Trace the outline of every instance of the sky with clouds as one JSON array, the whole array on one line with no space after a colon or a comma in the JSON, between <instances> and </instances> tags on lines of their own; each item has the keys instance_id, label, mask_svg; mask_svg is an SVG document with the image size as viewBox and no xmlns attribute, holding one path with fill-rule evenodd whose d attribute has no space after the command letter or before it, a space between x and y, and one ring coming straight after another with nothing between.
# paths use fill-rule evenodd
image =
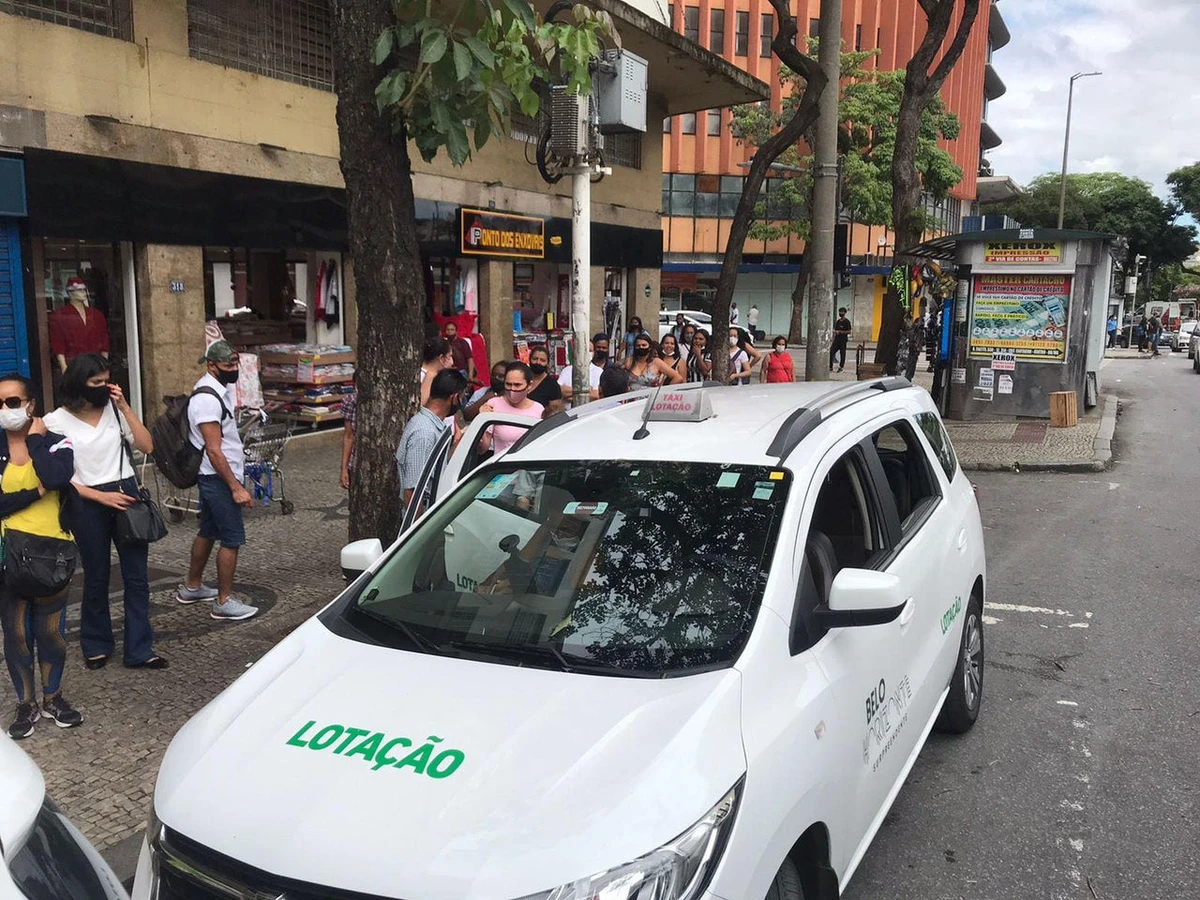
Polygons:
<instances>
[{"instance_id":1,"label":"sky with clouds","mask_svg":"<svg viewBox=\"0 0 1200 900\"><path fill-rule=\"evenodd\" d=\"M1011 33L1011 43L993 55L993 66L1007 86L1007 93L990 104L988 119L1004 143L988 154L997 175L1009 175L1023 185L1039 174L1060 171L1069 78L1076 72L1102 71L1103 75L1076 81L1069 160L1070 172L1114 171L1144 179L1165 197L1165 176L1174 169L1200 160L1200 0L999 0L998 6Z\"/></svg>"}]
</instances>

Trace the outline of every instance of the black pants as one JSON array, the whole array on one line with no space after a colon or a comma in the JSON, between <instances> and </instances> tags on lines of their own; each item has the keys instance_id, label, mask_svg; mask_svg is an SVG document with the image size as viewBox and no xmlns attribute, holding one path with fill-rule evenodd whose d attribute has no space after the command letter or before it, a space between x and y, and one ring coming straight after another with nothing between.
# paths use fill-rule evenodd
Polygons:
<instances>
[{"instance_id":1,"label":"black pants","mask_svg":"<svg viewBox=\"0 0 1200 900\"><path fill-rule=\"evenodd\" d=\"M844 338L835 338L831 347L829 363L831 369L833 368L835 356L840 357L839 368L844 368L845 364L847 345L847 340Z\"/></svg>"}]
</instances>

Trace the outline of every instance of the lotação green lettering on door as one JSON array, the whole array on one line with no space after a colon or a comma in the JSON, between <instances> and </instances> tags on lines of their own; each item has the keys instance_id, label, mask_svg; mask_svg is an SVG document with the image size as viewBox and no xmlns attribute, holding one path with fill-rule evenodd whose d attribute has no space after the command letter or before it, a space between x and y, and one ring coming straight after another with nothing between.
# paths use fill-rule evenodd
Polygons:
<instances>
[{"instance_id":1,"label":"lota\u00e7\u00e3o green lettering on door","mask_svg":"<svg viewBox=\"0 0 1200 900\"><path fill-rule=\"evenodd\" d=\"M943 613L941 620L941 632L944 636L962 611L962 601L961 596L957 596L953 604Z\"/></svg>"},{"instance_id":2,"label":"lota\u00e7\u00e3o green lettering on door","mask_svg":"<svg viewBox=\"0 0 1200 900\"><path fill-rule=\"evenodd\" d=\"M317 728L317 720L309 720L286 741L286 745L347 757L361 757L375 772L385 767L404 770L411 769L413 773L439 779L451 777L465 761L465 753L458 749L442 747L443 738L432 734L416 747L411 739L404 737L389 737L382 732L336 724L330 724Z\"/></svg>"}]
</instances>

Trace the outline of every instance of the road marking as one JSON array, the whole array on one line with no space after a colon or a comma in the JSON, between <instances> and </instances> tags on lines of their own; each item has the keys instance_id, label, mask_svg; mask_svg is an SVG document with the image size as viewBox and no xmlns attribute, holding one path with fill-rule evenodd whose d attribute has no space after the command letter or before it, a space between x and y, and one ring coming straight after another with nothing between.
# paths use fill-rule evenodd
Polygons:
<instances>
[{"instance_id":1,"label":"road marking","mask_svg":"<svg viewBox=\"0 0 1200 900\"><path fill-rule=\"evenodd\" d=\"M988 601L984 607L985 613L1000 611L1036 614L1071 619L1078 618L1079 614L1068 610L1034 605L1005 603ZM1072 622L1065 627L1086 629L1090 627L1090 622ZM995 617L984 615L984 624L995 624L1003 620ZM1093 618L1093 613L1089 611L1083 611L1082 617L1089 620ZM1041 628L1050 627L1039 623Z\"/></svg>"},{"instance_id":2,"label":"road marking","mask_svg":"<svg viewBox=\"0 0 1200 900\"><path fill-rule=\"evenodd\" d=\"M1079 705L1077 702L1068 700L1057 700L1056 703L1063 706L1077 707Z\"/></svg>"}]
</instances>

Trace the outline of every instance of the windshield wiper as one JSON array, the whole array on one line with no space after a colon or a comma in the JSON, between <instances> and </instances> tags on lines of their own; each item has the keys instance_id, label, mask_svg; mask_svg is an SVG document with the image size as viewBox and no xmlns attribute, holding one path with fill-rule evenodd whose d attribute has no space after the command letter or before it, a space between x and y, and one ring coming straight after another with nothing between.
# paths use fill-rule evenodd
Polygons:
<instances>
[{"instance_id":1,"label":"windshield wiper","mask_svg":"<svg viewBox=\"0 0 1200 900\"><path fill-rule=\"evenodd\" d=\"M547 663L555 662L561 671L569 673L593 673L617 677L662 678L662 673L650 671L624 669L574 656L566 656L554 646L546 644L520 645L465 641L449 642L446 646L460 652L466 657L474 657L480 659L500 659L514 661L522 665L529 664L548 669Z\"/></svg>"},{"instance_id":2,"label":"windshield wiper","mask_svg":"<svg viewBox=\"0 0 1200 900\"><path fill-rule=\"evenodd\" d=\"M408 638L421 652L439 655L446 655L445 650L429 638L422 635L400 620L392 618L356 605L356 610L359 614L398 630ZM364 596L360 602L368 602L374 599L379 593L379 588L374 588Z\"/></svg>"}]
</instances>

